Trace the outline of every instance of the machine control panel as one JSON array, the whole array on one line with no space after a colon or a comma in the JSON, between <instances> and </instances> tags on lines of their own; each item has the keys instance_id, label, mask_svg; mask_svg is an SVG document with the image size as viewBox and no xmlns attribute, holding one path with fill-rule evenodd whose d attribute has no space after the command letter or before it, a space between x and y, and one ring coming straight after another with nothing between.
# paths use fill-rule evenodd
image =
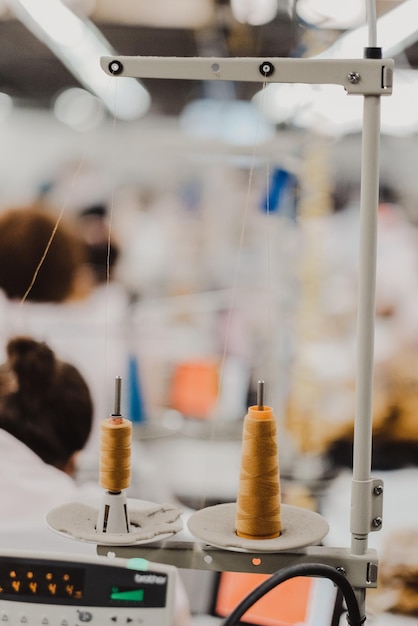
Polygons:
<instances>
[{"instance_id":1,"label":"machine control panel","mask_svg":"<svg viewBox=\"0 0 418 626\"><path fill-rule=\"evenodd\" d=\"M0 626L81 626L85 625L98 626L129 624L133 626L171 626L174 618L174 594L176 571L174 567L150 562L144 559L129 559L98 557L49 556L8 553L2 551L0 555Z\"/></svg>"}]
</instances>

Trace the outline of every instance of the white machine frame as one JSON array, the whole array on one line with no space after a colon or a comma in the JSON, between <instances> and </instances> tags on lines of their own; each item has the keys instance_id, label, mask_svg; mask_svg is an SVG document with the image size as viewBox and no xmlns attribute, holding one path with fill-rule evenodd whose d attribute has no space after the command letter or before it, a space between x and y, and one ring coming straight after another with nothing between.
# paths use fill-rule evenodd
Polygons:
<instances>
[{"instance_id":1,"label":"white machine frame","mask_svg":"<svg viewBox=\"0 0 418 626\"><path fill-rule=\"evenodd\" d=\"M187 568L271 573L285 566L302 562L319 562L329 564L344 572L355 589L360 606L364 608L366 589L377 586L377 570L378 564L376 552L368 548L368 533L381 529L383 481L371 477L372 418L375 300L377 229L377 214L379 197L380 131L380 97L392 93L394 60L381 58L380 48L365 48L365 58L333 60L329 59L259 58L193 58L125 56L101 58L101 68L110 75L124 77L171 79L246 81L266 83L340 84L349 95L364 96L361 166L359 280L357 332L356 396L354 418L354 435L350 530L352 539L350 549L313 546L291 552L261 553L244 553L224 551L210 546L167 540L159 546L119 547L112 549L119 556L131 556L140 554L153 561L168 563ZM98 554L107 554L110 546L97 546Z\"/></svg>"}]
</instances>

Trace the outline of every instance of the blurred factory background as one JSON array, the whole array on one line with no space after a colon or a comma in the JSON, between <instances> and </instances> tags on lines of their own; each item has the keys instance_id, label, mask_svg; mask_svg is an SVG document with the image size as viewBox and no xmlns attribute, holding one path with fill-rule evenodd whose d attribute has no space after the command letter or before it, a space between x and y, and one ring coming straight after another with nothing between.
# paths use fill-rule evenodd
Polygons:
<instances>
[{"instance_id":1,"label":"blurred factory background","mask_svg":"<svg viewBox=\"0 0 418 626\"><path fill-rule=\"evenodd\" d=\"M80 468L80 477L97 477L97 424L112 410L114 374L124 379L123 412L137 424L133 495L161 501L172 497L191 507L235 499L240 456L242 420L260 379L266 381L266 401L273 406L280 425L280 457L285 501L319 509L323 494L343 466L348 467L354 408L359 187L361 170L361 98L347 96L342 89L289 85L120 78L107 76L100 68L101 55L213 57L290 57L361 58L368 39L364 1L357 0L0 0L0 211L35 204L76 225L86 244L99 247L101 276L84 299L56 304L27 302L17 310L0 291L2 343L19 328L49 342L60 357L75 363L90 384L95 404L96 430ZM378 441L376 456L383 470L400 470L417 456L418 306L418 188L416 172L418 157L418 0L376 0L377 35L384 57L395 58L394 94L382 100L381 181L376 316L376 379L374 420ZM332 539L346 541L349 523L338 518ZM349 490L336 486L339 495L347 496L337 512L345 511ZM111 273L107 254L112 239Z\"/></svg>"}]
</instances>

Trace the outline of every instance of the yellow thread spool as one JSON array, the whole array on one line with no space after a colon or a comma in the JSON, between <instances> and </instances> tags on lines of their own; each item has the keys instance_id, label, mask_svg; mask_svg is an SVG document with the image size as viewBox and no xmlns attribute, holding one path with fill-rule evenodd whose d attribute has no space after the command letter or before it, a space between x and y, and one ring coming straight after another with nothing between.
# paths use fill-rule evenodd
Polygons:
<instances>
[{"instance_id":1,"label":"yellow thread spool","mask_svg":"<svg viewBox=\"0 0 418 626\"><path fill-rule=\"evenodd\" d=\"M131 475L131 456L132 424L130 421L118 416L112 416L101 423L100 469L99 472L99 480L101 487L111 492L117 493L129 487Z\"/></svg>"},{"instance_id":2,"label":"yellow thread spool","mask_svg":"<svg viewBox=\"0 0 418 626\"><path fill-rule=\"evenodd\" d=\"M280 488L277 438L277 424L272 408L265 406L251 406L244 420L241 464L236 514L236 532L239 537L250 539L269 539L278 537L281 533Z\"/></svg>"}]
</instances>

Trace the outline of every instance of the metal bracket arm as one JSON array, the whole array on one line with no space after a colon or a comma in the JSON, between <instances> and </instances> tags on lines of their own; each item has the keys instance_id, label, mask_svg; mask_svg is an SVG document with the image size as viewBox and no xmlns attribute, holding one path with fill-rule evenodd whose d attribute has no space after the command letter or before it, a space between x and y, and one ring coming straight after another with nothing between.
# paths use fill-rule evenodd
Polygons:
<instances>
[{"instance_id":1,"label":"metal bracket arm","mask_svg":"<svg viewBox=\"0 0 418 626\"><path fill-rule=\"evenodd\" d=\"M100 59L102 69L109 75L142 78L204 80L219 80L253 82L325 84L342 85L348 94L372 95L376 96L392 94L394 60L390 59L345 59L337 60L331 59L267 58L238 57L233 58L197 57L184 58L174 57L139 56L105 56Z\"/></svg>"},{"instance_id":2,"label":"metal bracket arm","mask_svg":"<svg viewBox=\"0 0 418 626\"><path fill-rule=\"evenodd\" d=\"M330 565L345 574L352 586L358 589L375 588L377 584L378 561L375 550L368 550L364 555L354 556L348 549L319 546L311 546L291 552L262 553L234 552L211 547L205 544L173 541L168 540L160 545L148 546L97 546L97 553L102 556L114 555L124 558L132 558L141 557L153 562L169 564L184 569L246 572L270 574L282 568L301 563L321 563Z\"/></svg>"}]
</instances>

